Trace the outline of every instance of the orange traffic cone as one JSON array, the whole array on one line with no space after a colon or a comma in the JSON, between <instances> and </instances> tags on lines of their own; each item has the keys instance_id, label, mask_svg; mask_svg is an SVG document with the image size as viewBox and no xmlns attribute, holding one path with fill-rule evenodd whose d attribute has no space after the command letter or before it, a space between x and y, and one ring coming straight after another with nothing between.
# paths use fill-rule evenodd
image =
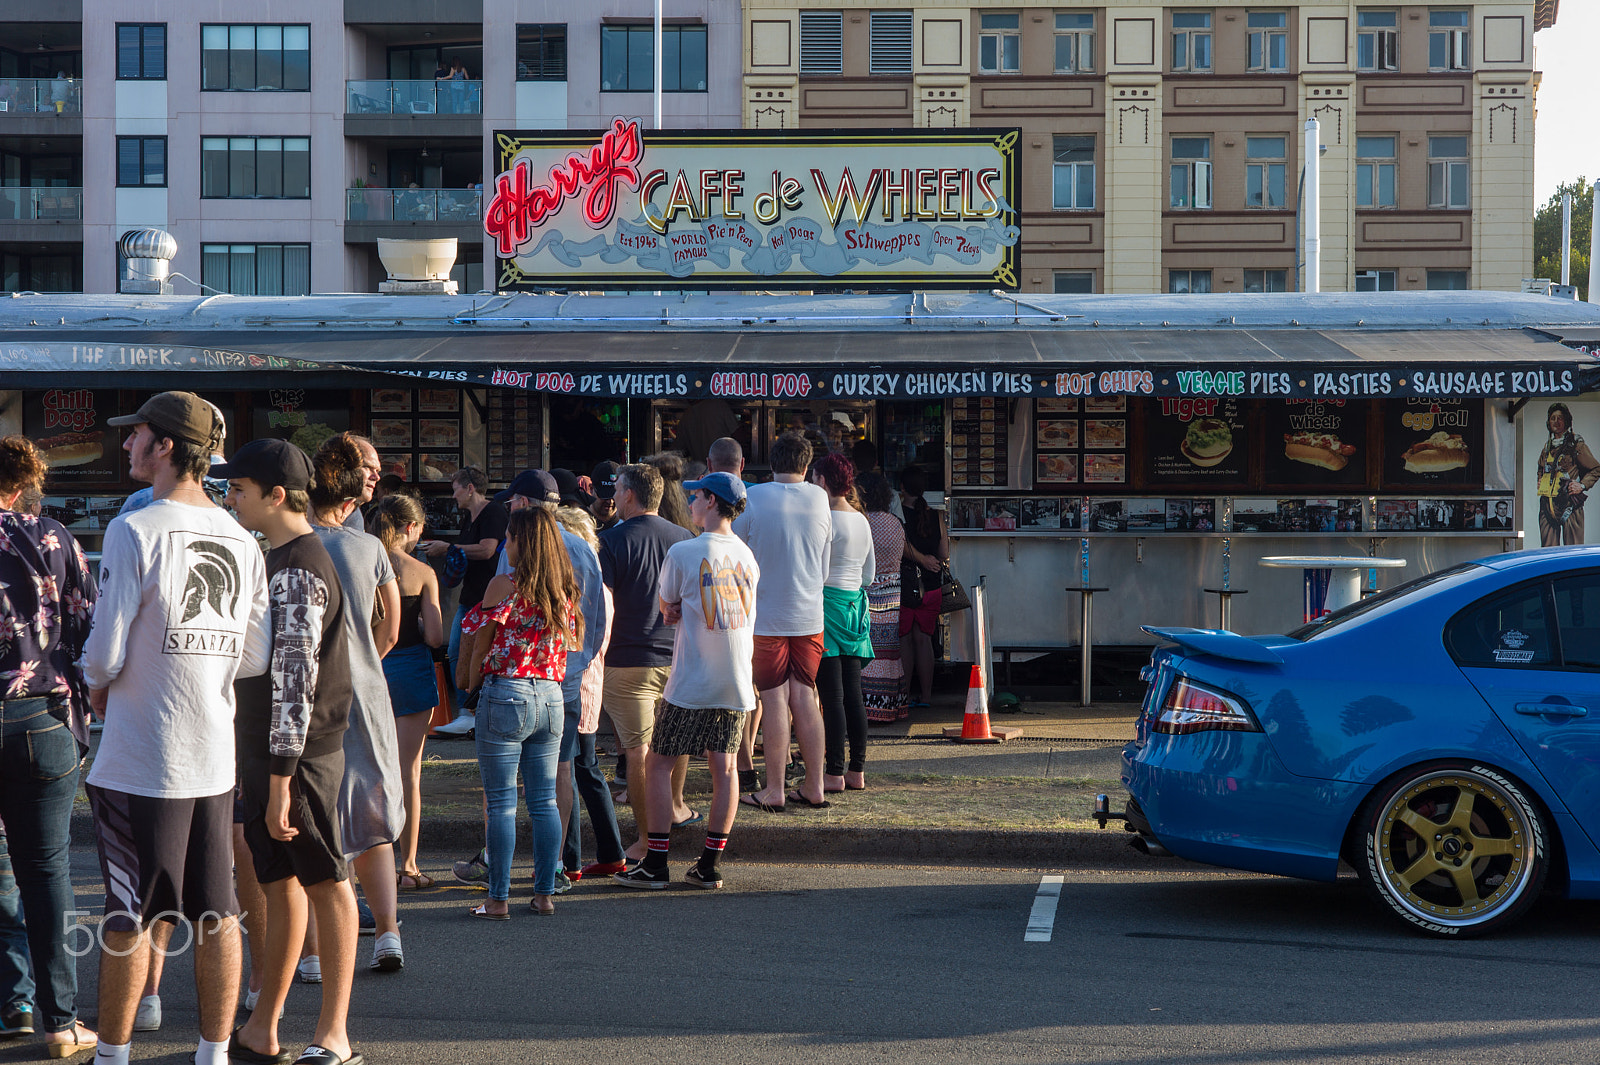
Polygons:
<instances>
[{"instance_id":1,"label":"orange traffic cone","mask_svg":"<svg viewBox=\"0 0 1600 1065\"><path fill-rule=\"evenodd\" d=\"M1020 734L1020 729L1005 730L1011 735L998 735L991 730L988 712L986 690L980 665L974 664L971 671L963 725L959 728L951 727L943 730L945 737L969 743L999 743L1013 735Z\"/></svg>"}]
</instances>

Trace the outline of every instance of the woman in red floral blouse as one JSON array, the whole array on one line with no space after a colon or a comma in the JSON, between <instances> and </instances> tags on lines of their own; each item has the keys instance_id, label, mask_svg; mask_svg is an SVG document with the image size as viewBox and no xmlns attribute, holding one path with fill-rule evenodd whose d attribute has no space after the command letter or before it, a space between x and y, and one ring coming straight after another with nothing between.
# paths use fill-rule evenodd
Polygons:
<instances>
[{"instance_id":1,"label":"woman in red floral blouse","mask_svg":"<svg viewBox=\"0 0 1600 1065\"><path fill-rule=\"evenodd\" d=\"M517 772L521 769L532 829L536 886L529 910L538 915L554 914L553 897L562 831L555 801L555 781L564 711L561 683L565 676L567 649L581 644L583 620L577 610L580 592L553 516L538 506L513 513L508 527L506 551L513 573L495 577L487 587L482 604L469 612L463 624L464 638L471 637L470 653L464 649L460 662L464 690L481 687L476 730L476 746L487 806L488 900L470 911L476 917L501 921L509 917L510 863L514 849Z\"/></svg>"}]
</instances>

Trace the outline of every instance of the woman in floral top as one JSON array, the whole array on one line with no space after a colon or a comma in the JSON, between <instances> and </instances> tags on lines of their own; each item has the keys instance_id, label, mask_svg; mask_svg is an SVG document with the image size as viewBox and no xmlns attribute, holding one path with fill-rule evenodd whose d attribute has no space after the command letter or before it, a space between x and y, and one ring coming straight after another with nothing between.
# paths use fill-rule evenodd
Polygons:
<instances>
[{"instance_id":1,"label":"woman in floral top","mask_svg":"<svg viewBox=\"0 0 1600 1065\"><path fill-rule=\"evenodd\" d=\"M533 836L535 887L530 911L541 916L555 913L552 899L562 831L555 799L555 781L564 716L561 683L565 677L567 648L581 646L583 621L576 608L581 595L554 517L536 506L511 515L505 551L513 573L493 578L480 605L469 612L463 624L463 638L471 638L470 653L464 648L460 659L458 685L468 691L481 687L476 730L477 752L487 805L488 900L471 911L473 916L500 921L509 918L510 862L514 850L517 771L521 769Z\"/></svg>"},{"instance_id":2,"label":"woman in floral top","mask_svg":"<svg viewBox=\"0 0 1600 1065\"><path fill-rule=\"evenodd\" d=\"M95 1034L76 1022L76 964L68 949L66 914L74 907L68 860L71 815L81 759L88 749L87 690L76 662L88 633L95 592L82 551L69 532L55 520L9 512L25 489L41 485L46 467L34 446L22 436L0 438L0 533L0 823L0 1032L14 1034L43 1026L47 1043L82 1048L94 1046ZM13 865L27 926L27 955L21 945L16 889L10 886Z\"/></svg>"}]
</instances>

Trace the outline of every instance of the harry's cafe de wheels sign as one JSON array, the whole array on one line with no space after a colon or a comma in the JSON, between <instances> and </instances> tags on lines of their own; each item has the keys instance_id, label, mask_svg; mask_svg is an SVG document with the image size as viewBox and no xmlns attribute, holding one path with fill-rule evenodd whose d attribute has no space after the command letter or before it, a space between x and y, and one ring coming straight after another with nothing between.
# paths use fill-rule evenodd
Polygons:
<instances>
[{"instance_id":1,"label":"harry's cafe de wheels sign","mask_svg":"<svg viewBox=\"0 0 1600 1065\"><path fill-rule=\"evenodd\" d=\"M604 131L496 131L498 173L486 211L485 231L496 247L500 289L564 287L691 288L1017 288L1020 229L1016 129L822 131L812 130L650 131L635 120L618 118Z\"/></svg>"}]
</instances>

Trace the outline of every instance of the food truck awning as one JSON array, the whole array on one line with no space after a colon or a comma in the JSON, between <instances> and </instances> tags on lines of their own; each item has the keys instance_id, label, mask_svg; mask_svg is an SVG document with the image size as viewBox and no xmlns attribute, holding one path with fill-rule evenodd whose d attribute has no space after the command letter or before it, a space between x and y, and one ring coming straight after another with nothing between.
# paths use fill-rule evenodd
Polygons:
<instances>
[{"instance_id":1,"label":"food truck awning","mask_svg":"<svg viewBox=\"0 0 1600 1065\"><path fill-rule=\"evenodd\" d=\"M1600 388L1600 362L1573 346L1572 336L1600 336L1600 308L1515 292L1408 292L1189 296L1020 296L986 293L873 296L610 295L206 297L29 294L0 302L0 371L19 383L71 373L82 384L237 384L239 371L315 376L318 385L373 385L395 374L462 384L613 397L775 395L772 375L805 376L806 392L872 397L1070 394L1309 396L1461 395L1475 396L1568 395Z\"/></svg>"}]
</instances>

